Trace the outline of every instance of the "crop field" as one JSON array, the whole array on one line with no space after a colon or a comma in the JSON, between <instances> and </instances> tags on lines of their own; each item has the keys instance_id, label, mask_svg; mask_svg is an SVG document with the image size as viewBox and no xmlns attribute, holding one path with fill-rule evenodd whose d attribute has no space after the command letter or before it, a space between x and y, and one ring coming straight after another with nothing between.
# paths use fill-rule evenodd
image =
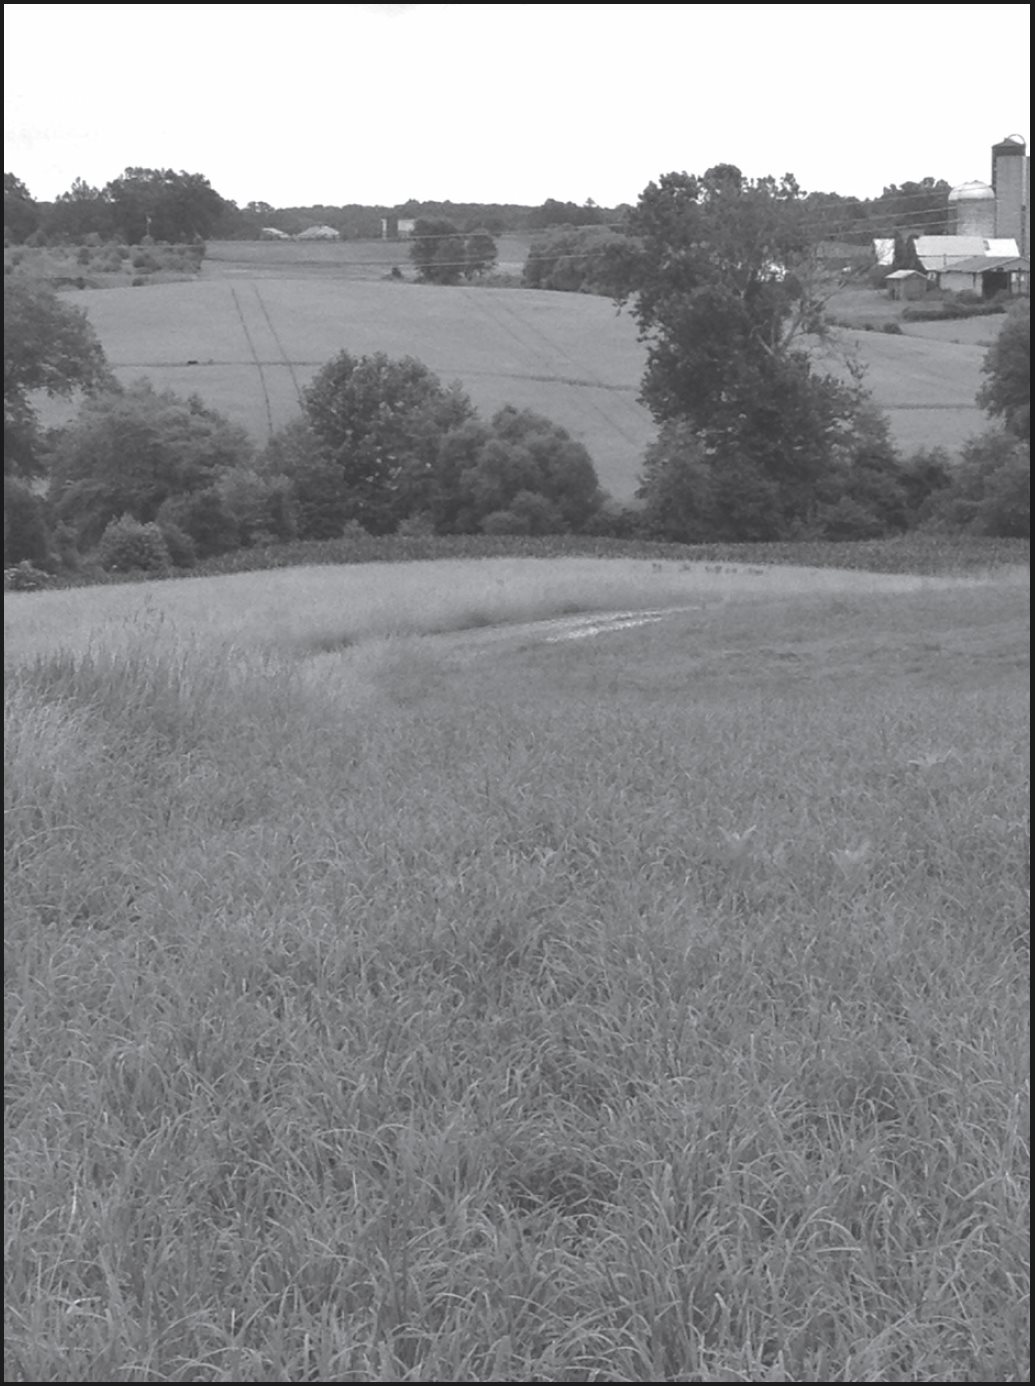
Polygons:
<instances>
[{"instance_id":1,"label":"crop field","mask_svg":"<svg viewBox=\"0 0 1035 1386\"><path fill-rule=\"evenodd\" d=\"M502 558L308 568L5 596L5 1379L13 1381L1028 1381L1028 588L1021 568L944 578L719 562ZM557 638L573 612L599 613L597 638Z\"/></svg>"},{"instance_id":2,"label":"crop field","mask_svg":"<svg viewBox=\"0 0 1035 1386\"><path fill-rule=\"evenodd\" d=\"M82 292L72 297L87 310L119 378L126 382L146 373L160 387L197 394L262 440L298 412L300 392L322 365L340 350L417 356L447 380L459 379L487 414L508 403L537 410L563 425L590 450L603 486L620 501L630 500L636 488L644 451L654 434L653 422L637 398L646 358L631 317L600 297L508 288L427 286L385 278L395 263L409 274L405 243L214 243L199 281ZM898 337L840 328L836 350L824 356L835 370L843 370L843 351L849 348L869 369L867 383L890 416L895 437L906 448L939 444L953 449L985 423L974 403L985 347L975 340L940 340L933 334ZM500 238L501 268L518 273L526 243L517 238ZM43 415L50 424L67 419L67 408L47 402ZM997 330L982 318L982 334Z\"/></svg>"}]
</instances>

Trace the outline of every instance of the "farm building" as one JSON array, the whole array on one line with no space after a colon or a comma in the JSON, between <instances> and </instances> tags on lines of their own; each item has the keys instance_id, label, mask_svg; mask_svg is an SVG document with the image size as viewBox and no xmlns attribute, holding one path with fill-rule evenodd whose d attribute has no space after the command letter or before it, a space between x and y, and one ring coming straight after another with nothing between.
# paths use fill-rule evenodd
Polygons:
<instances>
[{"instance_id":1,"label":"farm building","mask_svg":"<svg viewBox=\"0 0 1035 1386\"><path fill-rule=\"evenodd\" d=\"M261 238L265 240L290 240L294 238L291 235L277 228L271 227L263 227L260 231Z\"/></svg>"},{"instance_id":2,"label":"farm building","mask_svg":"<svg viewBox=\"0 0 1035 1386\"><path fill-rule=\"evenodd\" d=\"M949 208L954 214L954 231L960 236L996 237L996 211L995 192L991 185L980 181L972 181L952 189L948 197Z\"/></svg>"},{"instance_id":3,"label":"farm building","mask_svg":"<svg viewBox=\"0 0 1035 1386\"><path fill-rule=\"evenodd\" d=\"M987 299L1003 291L1016 296L1030 293L1030 260L1025 257L982 256L951 263L937 274L938 288L955 292L967 291L980 294Z\"/></svg>"},{"instance_id":4,"label":"farm building","mask_svg":"<svg viewBox=\"0 0 1035 1386\"><path fill-rule=\"evenodd\" d=\"M336 241L340 239L338 231L333 227L326 225L316 225L308 228L297 236L297 240L332 240Z\"/></svg>"},{"instance_id":5,"label":"farm building","mask_svg":"<svg viewBox=\"0 0 1035 1386\"><path fill-rule=\"evenodd\" d=\"M945 270L952 262L979 257L1027 257L1030 253L1030 163L1024 139L1018 135L1010 135L992 147L992 179L990 183L974 180L953 188L947 197L955 234L948 236L912 236L918 256L928 274ZM889 237L874 239L873 246L877 264L890 266L894 263L895 240Z\"/></svg>"},{"instance_id":6,"label":"farm building","mask_svg":"<svg viewBox=\"0 0 1035 1386\"><path fill-rule=\"evenodd\" d=\"M381 238L387 240L407 239L411 238L414 232L416 223L415 219L407 218L400 218L396 216L388 216L381 219Z\"/></svg>"},{"instance_id":7,"label":"farm building","mask_svg":"<svg viewBox=\"0 0 1035 1386\"><path fill-rule=\"evenodd\" d=\"M965 236L918 236L914 240L917 255L927 274L944 270L961 261L979 258L994 258L1015 257L1019 253L1017 243L1010 239L963 235Z\"/></svg>"},{"instance_id":8,"label":"farm building","mask_svg":"<svg viewBox=\"0 0 1035 1386\"><path fill-rule=\"evenodd\" d=\"M897 300L915 300L923 298L926 294L928 289L928 280L926 275L920 271L903 269L893 272L886 277L885 281L890 298Z\"/></svg>"},{"instance_id":9,"label":"farm building","mask_svg":"<svg viewBox=\"0 0 1035 1386\"><path fill-rule=\"evenodd\" d=\"M1030 200L1030 160L1026 152L1026 143L1020 135L1009 135L992 148L992 182L995 198L995 236L1000 237L1011 237L1019 243L1021 256L1030 256L1031 213Z\"/></svg>"}]
</instances>

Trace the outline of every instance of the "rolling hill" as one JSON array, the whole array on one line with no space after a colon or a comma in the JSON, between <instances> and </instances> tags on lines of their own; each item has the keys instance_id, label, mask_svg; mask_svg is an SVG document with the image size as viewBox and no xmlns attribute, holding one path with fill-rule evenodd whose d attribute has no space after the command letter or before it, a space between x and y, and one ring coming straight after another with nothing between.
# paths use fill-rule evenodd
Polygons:
<instances>
[{"instance_id":1,"label":"rolling hill","mask_svg":"<svg viewBox=\"0 0 1035 1386\"><path fill-rule=\"evenodd\" d=\"M228 243L212 246L200 280L80 293L74 301L85 308L120 379L128 381L147 374L157 386L199 395L261 439L297 413L301 391L321 366L338 351L417 356L446 380L459 379L487 414L508 403L537 410L564 426L591 451L603 486L623 502L634 494L643 453L654 433L653 420L637 398L645 357L631 317L600 297L508 288L427 286L385 277L393 262L406 260L404 247L377 242L316 245ZM839 328L821 356L831 369L845 371L844 352L851 351L867 368L866 384L890 415L896 440L906 449L937 444L953 449L984 424L974 403L985 346L979 342L935 340L918 334L897 336ZM520 263L521 245L501 243L501 267L512 272ZM44 419L54 424L68 415L48 404Z\"/></svg>"}]
</instances>

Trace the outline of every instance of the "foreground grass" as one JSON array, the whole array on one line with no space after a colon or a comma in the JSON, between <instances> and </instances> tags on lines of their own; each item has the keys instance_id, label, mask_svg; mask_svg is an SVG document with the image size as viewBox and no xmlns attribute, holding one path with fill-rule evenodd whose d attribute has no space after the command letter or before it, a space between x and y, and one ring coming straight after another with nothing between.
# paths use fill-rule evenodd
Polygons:
<instances>
[{"instance_id":1,"label":"foreground grass","mask_svg":"<svg viewBox=\"0 0 1035 1386\"><path fill-rule=\"evenodd\" d=\"M6 711L7 1373L8 1380L414 1381L1027 1380L1027 701L1022 590L1008 584L796 592L703 606L658 626L573 645L499 647L478 659L462 643L410 636L301 659L287 646L222 661L175 643L166 624L126 647L26 656L9 680Z\"/></svg>"},{"instance_id":2,"label":"foreground grass","mask_svg":"<svg viewBox=\"0 0 1035 1386\"><path fill-rule=\"evenodd\" d=\"M429 558L422 561L354 564L312 563L308 566L267 568L221 575L5 595L5 653L10 663L57 648L113 647L136 643L144 636L164 642L177 638L221 646L229 641L250 649L312 653L386 635L417 635L624 607L640 609L723 604L731 600L800 596L805 593L907 592L948 584L961 590L988 577L975 569L966 579L942 575L958 555L937 547L933 578L902 570L876 571L802 567L809 550L852 546L758 546L778 550L777 561L714 561L683 548L684 558L561 556L541 557ZM972 547L971 562L1014 564L999 571L1015 583L1026 579L1027 545L994 543ZM881 544L878 559L893 565L895 545Z\"/></svg>"}]
</instances>

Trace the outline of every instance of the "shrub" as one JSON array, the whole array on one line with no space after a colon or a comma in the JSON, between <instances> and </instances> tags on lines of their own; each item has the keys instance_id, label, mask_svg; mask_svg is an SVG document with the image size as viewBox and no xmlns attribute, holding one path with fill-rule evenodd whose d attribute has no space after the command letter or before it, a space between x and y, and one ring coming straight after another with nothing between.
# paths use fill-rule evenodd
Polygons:
<instances>
[{"instance_id":1,"label":"shrub","mask_svg":"<svg viewBox=\"0 0 1035 1386\"><path fill-rule=\"evenodd\" d=\"M158 512L157 521L162 526L172 525L181 530L189 537L198 558L205 559L228 552L240 546L241 538L239 526L216 488L210 487L197 492L171 497L164 502Z\"/></svg>"},{"instance_id":2,"label":"shrub","mask_svg":"<svg viewBox=\"0 0 1035 1386\"><path fill-rule=\"evenodd\" d=\"M158 573L169 566L169 554L160 528L153 522L142 524L127 513L110 522L102 535L98 548L98 561L105 570L124 572L137 570Z\"/></svg>"},{"instance_id":3,"label":"shrub","mask_svg":"<svg viewBox=\"0 0 1035 1386\"><path fill-rule=\"evenodd\" d=\"M5 591L27 592L40 590L50 585L51 579L47 573L36 568L28 560L24 560L18 564L4 570L4 587Z\"/></svg>"},{"instance_id":4,"label":"shrub","mask_svg":"<svg viewBox=\"0 0 1035 1386\"><path fill-rule=\"evenodd\" d=\"M1030 444L1004 431L991 430L969 441L964 447L960 466L953 472L951 484L938 498L933 511L934 521L975 534L1007 538L1024 538L1030 534Z\"/></svg>"},{"instance_id":5,"label":"shrub","mask_svg":"<svg viewBox=\"0 0 1035 1386\"><path fill-rule=\"evenodd\" d=\"M628 245L625 237L604 227L567 227L546 232L533 238L523 272L523 284L528 287L559 291L592 293L611 296L616 288L611 270L611 256Z\"/></svg>"},{"instance_id":6,"label":"shrub","mask_svg":"<svg viewBox=\"0 0 1035 1386\"><path fill-rule=\"evenodd\" d=\"M141 522L154 520L165 500L209 489L226 469L248 466L255 452L248 435L194 397L184 399L169 392L158 392L145 380L122 391L85 402L76 420L57 436L51 453L52 493L58 517L78 528L84 548L94 545L110 520L127 512ZM174 517L174 521L191 534L191 529Z\"/></svg>"},{"instance_id":7,"label":"shrub","mask_svg":"<svg viewBox=\"0 0 1035 1386\"><path fill-rule=\"evenodd\" d=\"M197 554L193 540L181 527L170 520L158 521L159 528L165 542L170 561L174 567L185 569L193 568L197 561Z\"/></svg>"},{"instance_id":8,"label":"shrub","mask_svg":"<svg viewBox=\"0 0 1035 1386\"><path fill-rule=\"evenodd\" d=\"M903 330L900 324L895 321L884 322L881 330L886 334L891 335L903 335Z\"/></svg>"}]
</instances>

